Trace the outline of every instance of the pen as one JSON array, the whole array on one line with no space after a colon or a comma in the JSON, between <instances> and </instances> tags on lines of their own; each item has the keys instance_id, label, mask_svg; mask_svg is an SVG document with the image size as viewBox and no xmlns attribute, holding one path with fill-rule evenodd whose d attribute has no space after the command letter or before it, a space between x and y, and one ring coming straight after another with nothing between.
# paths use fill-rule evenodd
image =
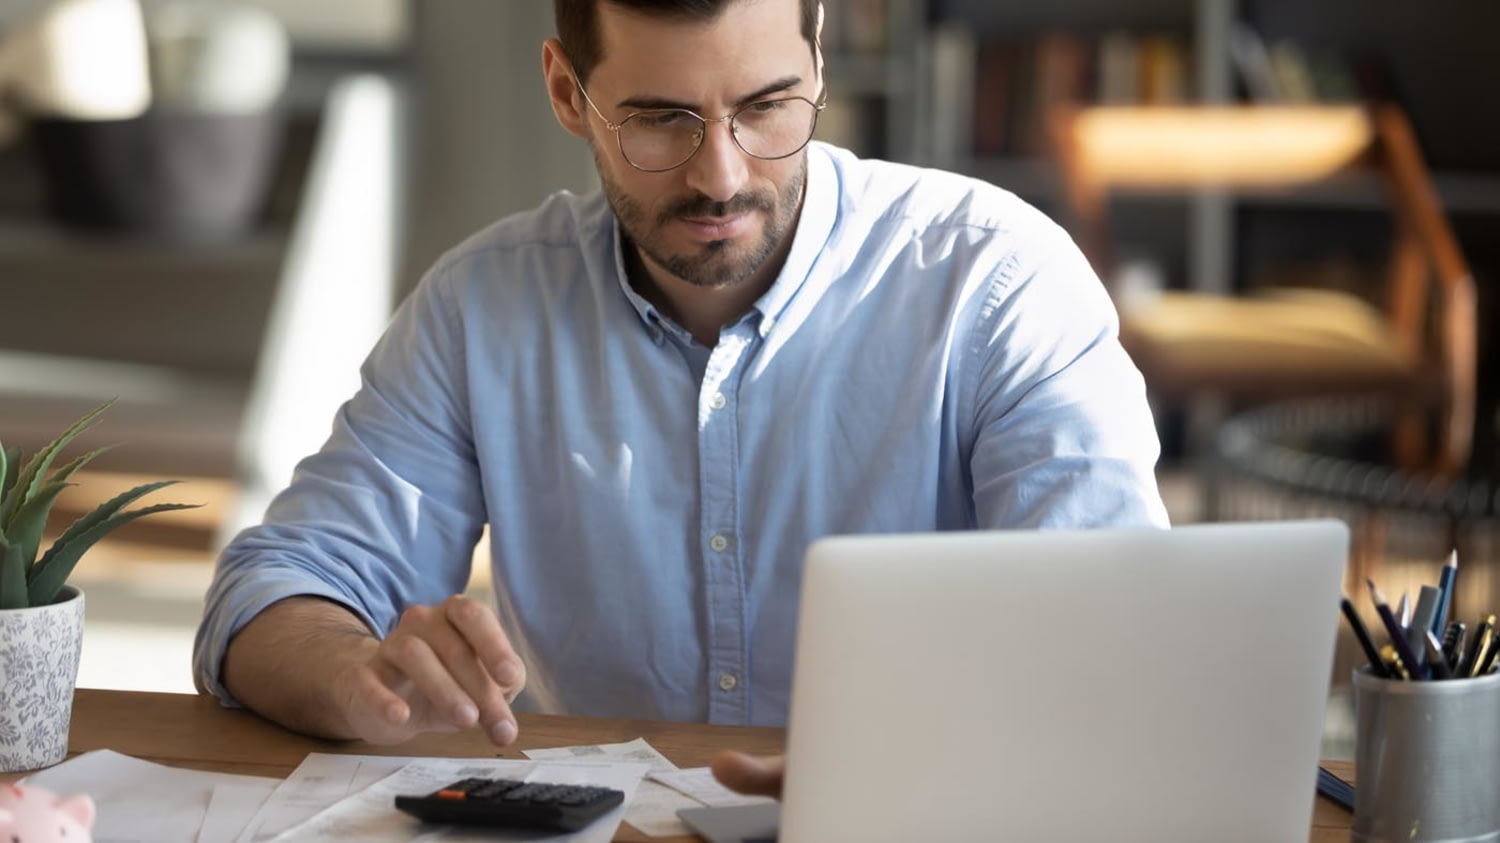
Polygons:
<instances>
[{"instance_id":1,"label":"pen","mask_svg":"<svg viewBox=\"0 0 1500 843\"><path fill-rule=\"evenodd\" d=\"M1432 634L1430 628L1435 617L1440 596L1440 590L1429 585L1421 585L1410 623L1405 627L1408 640L1420 661L1425 663L1427 655L1424 641L1427 635Z\"/></svg>"},{"instance_id":2,"label":"pen","mask_svg":"<svg viewBox=\"0 0 1500 843\"><path fill-rule=\"evenodd\" d=\"M1496 620L1496 615L1490 614L1481 624L1476 633L1474 657L1469 666L1469 671L1465 675L1472 677L1483 675L1483 668L1493 663L1494 635Z\"/></svg>"},{"instance_id":3,"label":"pen","mask_svg":"<svg viewBox=\"0 0 1500 843\"><path fill-rule=\"evenodd\" d=\"M1453 675L1444 658L1441 647L1436 636L1432 634L1430 630L1424 630L1424 647L1428 665L1431 672L1431 678L1438 680L1452 679Z\"/></svg>"},{"instance_id":4,"label":"pen","mask_svg":"<svg viewBox=\"0 0 1500 843\"><path fill-rule=\"evenodd\" d=\"M1500 633L1492 633L1491 640L1491 645L1488 653L1474 676L1484 676L1490 673L1493 669L1500 654Z\"/></svg>"},{"instance_id":5,"label":"pen","mask_svg":"<svg viewBox=\"0 0 1500 843\"><path fill-rule=\"evenodd\" d=\"M1458 677L1469 677L1474 676L1482 656L1486 654L1489 639L1492 635L1495 622L1495 615L1490 615L1476 629L1463 658L1454 672Z\"/></svg>"},{"instance_id":6,"label":"pen","mask_svg":"<svg viewBox=\"0 0 1500 843\"><path fill-rule=\"evenodd\" d=\"M1381 659L1393 677L1403 680L1410 681L1413 677L1398 653L1396 647L1391 644L1385 644L1380 649Z\"/></svg>"},{"instance_id":7,"label":"pen","mask_svg":"<svg viewBox=\"0 0 1500 843\"><path fill-rule=\"evenodd\" d=\"M1443 638L1443 651L1450 671L1456 671L1464 650L1464 645L1466 638L1466 625L1460 621L1449 622Z\"/></svg>"},{"instance_id":8,"label":"pen","mask_svg":"<svg viewBox=\"0 0 1500 843\"><path fill-rule=\"evenodd\" d=\"M1410 626L1411 618L1411 608L1408 592L1403 592L1394 611L1394 615L1400 626L1403 630Z\"/></svg>"},{"instance_id":9,"label":"pen","mask_svg":"<svg viewBox=\"0 0 1500 843\"><path fill-rule=\"evenodd\" d=\"M1437 613L1433 620L1432 629L1433 633L1440 633L1444 630L1451 607L1453 593L1455 586L1458 560L1456 548L1450 554L1440 574L1439 588L1440 596Z\"/></svg>"},{"instance_id":10,"label":"pen","mask_svg":"<svg viewBox=\"0 0 1500 843\"><path fill-rule=\"evenodd\" d=\"M1347 596L1342 596L1341 601L1341 609L1366 657L1371 671L1375 676L1382 678L1389 678L1390 674L1386 669L1374 644L1369 635L1354 606Z\"/></svg>"},{"instance_id":11,"label":"pen","mask_svg":"<svg viewBox=\"0 0 1500 843\"><path fill-rule=\"evenodd\" d=\"M1384 596L1375 585L1372 579L1367 579L1367 584L1374 602L1377 613L1385 626L1393 647L1404 669L1409 669L1418 664L1402 628L1392 613L1391 609Z\"/></svg>"}]
</instances>

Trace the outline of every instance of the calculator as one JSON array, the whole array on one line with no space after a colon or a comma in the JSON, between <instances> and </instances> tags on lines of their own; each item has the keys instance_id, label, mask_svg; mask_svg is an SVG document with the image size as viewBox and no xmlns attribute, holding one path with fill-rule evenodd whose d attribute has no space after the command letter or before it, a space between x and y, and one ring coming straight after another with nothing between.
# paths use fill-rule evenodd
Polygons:
<instances>
[{"instance_id":1,"label":"calculator","mask_svg":"<svg viewBox=\"0 0 1500 843\"><path fill-rule=\"evenodd\" d=\"M574 831L582 828L623 802L623 791L604 787L578 784L556 784L500 778L471 777L459 780L427 795L397 795L394 802L397 808L426 822L480 826Z\"/></svg>"}]
</instances>

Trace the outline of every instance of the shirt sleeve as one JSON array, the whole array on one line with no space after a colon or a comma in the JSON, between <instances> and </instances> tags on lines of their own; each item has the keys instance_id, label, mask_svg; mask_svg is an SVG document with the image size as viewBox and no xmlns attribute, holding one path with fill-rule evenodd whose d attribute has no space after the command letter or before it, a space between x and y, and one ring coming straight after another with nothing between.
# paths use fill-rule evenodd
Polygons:
<instances>
[{"instance_id":1,"label":"shirt sleeve","mask_svg":"<svg viewBox=\"0 0 1500 843\"><path fill-rule=\"evenodd\" d=\"M299 463L290 486L273 500L262 524L240 533L220 555L194 645L195 684L229 705L237 705L221 682L221 666L229 640L248 622L274 602L300 594L323 597L346 606L380 636L389 632L406 606L436 603L464 588L484 518L483 500L469 420L463 326L439 269L424 281L399 311L361 369L361 387L334 417L331 435L321 450Z\"/></svg>"},{"instance_id":2,"label":"shirt sleeve","mask_svg":"<svg viewBox=\"0 0 1500 843\"><path fill-rule=\"evenodd\" d=\"M1153 474L1160 448L1141 375L1119 342L1117 313L1101 283L1071 238L1051 220L1040 220L998 266L980 306L968 350L963 394L969 399L974 433L970 462L976 522L980 528L1075 528L1121 526L1168 526L1168 518Z\"/></svg>"}]
</instances>

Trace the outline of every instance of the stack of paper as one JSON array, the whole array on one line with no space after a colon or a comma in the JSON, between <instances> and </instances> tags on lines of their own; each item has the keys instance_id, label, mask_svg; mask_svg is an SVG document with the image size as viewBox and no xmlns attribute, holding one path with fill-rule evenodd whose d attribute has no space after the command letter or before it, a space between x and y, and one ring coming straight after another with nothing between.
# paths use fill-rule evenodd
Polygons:
<instances>
[{"instance_id":1,"label":"stack of paper","mask_svg":"<svg viewBox=\"0 0 1500 843\"><path fill-rule=\"evenodd\" d=\"M263 841L399 841L538 840L590 843L612 840L622 818L650 836L691 834L675 815L679 808L757 801L727 791L703 768L680 770L641 738L627 743L527 751L528 760L425 758L312 754L285 780L187 770L155 764L108 751L89 752L31 777L26 781L63 794L88 793L99 807L94 829L94 843L259 843ZM426 794L459 779L477 776L602 785L623 791L627 799L622 807L577 833L539 836L534 832L506 833L425 826L393 807L396 794Z\"/></svg>"}]
</instances>

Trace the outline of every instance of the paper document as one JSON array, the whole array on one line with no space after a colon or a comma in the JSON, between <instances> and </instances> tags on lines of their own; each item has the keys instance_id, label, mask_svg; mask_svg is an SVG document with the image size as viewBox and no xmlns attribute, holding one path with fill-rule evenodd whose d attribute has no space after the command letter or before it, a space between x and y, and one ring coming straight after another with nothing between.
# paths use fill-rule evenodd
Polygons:
<instances>
[{"instance_id":1,"label":"paper document","mask_svg":"<svg viewBox=\"0 0 1500 843\"><path fill-rule=\"evenodd\" d=\"M632 799L627 804L625 821L643 833L652 836L687 836L693 833L677 816L677 811L682 808L699 806L698 802L677 791L648 779L642 782ZM678 767L643 739L638 738L629 742L612 744L573 746L523 751L527 757L535 759L558 759L615 761L635 761L649 764L650 773L675 771Z\"/></svg>"},{"instance_id":2,"label":"paper document","mask_svg":"<svg viewBox=\"0 0 1500 843\"><path fill-rule=\"evenodd\" d=\"M268 785L251 786L230 784L222 784L213 787L209 805L197 838L197 843L234 843L274 790Z\"/></svg>"},{"instance_id":3,"label":"paper document","mask_svg":"<svg viewBox=\"0 0 1500 843\"><path fill-rule=\"evenodd\" d=\"M725 787L714 778L709 767L701 767L664 772L654 772L649 775L651 779L709 806L741 805L772 802L777 801L766 797L742 795Z\"/></svg>"},{"instance_id":4,"label":"paper document","mask_svg":"<svg viewBox=\"0 0 1500 843\"><path fill-rule=\"evenodd\" d=\"M298 768L280 784L234 839L236 843L252 843L269 839L307 820L345 798L396 772L416 759L407 757L310 753Z\"/></svg>"},{"instance_id":5,"label":"paper document","mask_svg":"<svg viewBox=\"0 0 1500 843\"><path fill-rule=\"evenodd\" d=\"M592 784L622 790L628 803L649 766L641 763L595 763L475 759L424 759L414 761L395 773L354 794L273 839L279 843L330 843L334 841L358 840L367 843L405 843L409 841L456 841L460 843L503 840L550 841L561 843L609 843L625 813L623 804L579 832L540 836L534 831L474 830L461 827L431 827L393 807L397 794L426 794L465 777L499 777L567 784Z\"/></svg>"},{"instance_id":6,"label":"paper document","mask_svg":"<svg viewBox=\"0 0 1500 843\"><path fill-rule=\"evenodd\" d=\"M277 783L276 779L182 769L156 764L106 750L85 753L24 780L64 795L87 793L99 808L92 835L95 843L195 843L206 819L215 787L230 786L243 789L241 797L253 799L252 790L268 795Z\"/></svg>"}]
</instances>

